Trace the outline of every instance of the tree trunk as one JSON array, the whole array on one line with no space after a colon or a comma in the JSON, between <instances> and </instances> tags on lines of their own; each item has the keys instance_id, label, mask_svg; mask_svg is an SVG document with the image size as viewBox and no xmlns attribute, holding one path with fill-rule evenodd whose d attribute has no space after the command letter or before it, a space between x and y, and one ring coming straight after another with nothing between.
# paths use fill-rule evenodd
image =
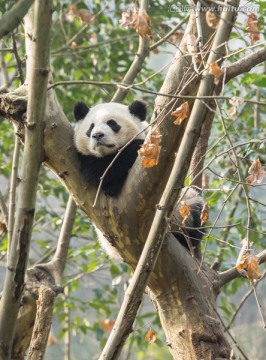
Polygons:
<instances>
[{"instance_id":1,"label":"tree trunk","mask_svg":"<svg viewBox=\"0 0 266 360\"><path fill-rule=\"evenodd\" d=\"M159 314L166 335L168 348L172 354L174 359L178 360L205 359L229 359L231 350L230 346L225 337L222 325L216 309L215 299L219 290L219 279L217 273L204 267L199 268L199 264L197 260L190 255L176 240L172 235L170 235L159 259L157 263L155 274L152 278L149 284L149 294Z\"/></svg>"}]
</instances>

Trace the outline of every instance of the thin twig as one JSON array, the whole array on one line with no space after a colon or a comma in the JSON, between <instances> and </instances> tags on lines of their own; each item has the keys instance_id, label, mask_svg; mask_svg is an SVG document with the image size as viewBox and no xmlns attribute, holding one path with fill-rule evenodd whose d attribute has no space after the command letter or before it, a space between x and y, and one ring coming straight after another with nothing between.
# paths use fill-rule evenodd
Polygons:
<instances>
[{"instance_id":1,"label":"thin twig","mask_svg":"<svg viewBox=\"0 0 266 360\"><path fill-rule=\"evenodd\" d=\"M235 158L237 171L239 180L242 182L242 187L246 198L247 212L248 217L247 222L247 228L248 228L246 236L247 240L247 247L249 250L250 246L250 232L249 230L251 222L251 205L249 200L248 189L248 185L244 184L245 180L242 174L240 161L238 157L233 143L231 139L231 136L228 131L225 122L220 106L217 101L216 103L220 117L223 127L223 128L233 152Z\"/></svg>"},{"instance_id":2,"label":"thin twig","mask_svg":"<svg viewBox=\"0 0 266 360\"><path fill-rule=\"evenodd\" d=\"M237 348L244 358L246 360L250 360L246 355L239 345L238 344L236 340L229 330L226 327L223 320L220 315L218 311L214 307L214 310L219 318L222 324L225 331L227 331L228 334L231 339Z\"/></svg>"},{"instance_id":3,"label":"thin twig","mask_svg":"<svg viewBox=\"0 0 266 360\"><path fill-rule=\"evenodd\" d=\"M206 100L211 99L232 100L232 97L228 96L209 95L203 96L182 95L182 94L178 95L170 94L163 93L146 89L133 85L124 85L120 83L103 82L93 81L81 80L76 81L62 81L52 84L47 87L47 91L58 86L73 85L81 85L79 84L89 85L113 87L122 88L128 90L132 89L138 91L158 96L162 96L175 99L179 99ZM258 101L247 99L243 99L244 102L265 106L266 102Z\"/></svg>"},{"instance_id":4,"label":"thin twig","mask_svg":"<svg viewBox=\"0 0 266 360\"><path fill-rule=\"evenodd\" d=\"M252 287L254 294L257 304L259 311L263 324L263 327L265 330L266 326L266 325L264 317L262 313L261 305L258 299L255 287L253 284Z\"/></svg>"},{"instance_id":5,"label":"thin twig","mask_svg":"<svg viewBox=\"0 0 266 360\"><path fill-rule=\"evenodd\" d=\"M160 45L163 43L172 35L178 30L182 27L183 24L187 23L188 19L189 19L189 15L186 17L180 22L170 31L163 37L158 41L149 47L149 51L153 51L155 49Z\"/></svg>"},{"instance_id":6,"label":"thin twig","mask_svg":"<svg viewBox=\"0 0 266 360\"><path fill-rule=\"evenodd\" d=\"M0 68L1 72L3 75L3 83L1 87L3 87L7 88L9 86L10 82L10 80L6 65L4 57L4 55L1 51L0 54ZM4 50L3 47L4 45L3 40L0 40L0 49L3 50Z\"/></svg>"},{"instance_id":7,"label":"thin twig","mask_svg":"<svg viewBox=\"0 0 266 360\"><path fill-rule=\"evenodd\" d=\"M213 223L214 227L220 218L224 208L226 204L229 199L233 194L236 190L238 186L238 183L233 190L232 190L223 203L221 208ZM204 261L205 255L207 248L208 242L207 240L210 236L214 228L212 227L209 232L206 236L206 239L203 253L200 265L200 270L202 266Z\"/></svg>"},{"instance_id":8,"label":"thin twig","mask_svg":"<svg viewBox=\"0 0 266 360\"><path fill-rule=\"evenodd\" d=\"M11 244L12 240L14 223L15 219L16 199L16 194L18 175L18 164L19 160L21 143L20 140L19 136L15 135L15 146L13 155L12 168L10 184L9 195L9 207L8 228L8 254L11 248Z\"/></svg>"},{"instance_id":9,"label":"thin twig","mask_svg":"<svg viewBox=\"0 0 266 360\"><path fill-rule=\"evenodd\" d=\"M14 55L17 63L17 66L20 82L22 85L24 82L24 76L22 68L22 62L19 56L17 48L16 41L14 33L12 33L13 50Z\"/></svg>"},{"instance_id":10,"label":"thin twig","mask_svg":"<svg viewBox=\"0 0 266 360\"><path fill-rule=\"evenodd\" d=\"M239 312L249 297L253 292L253 286L243 297L240 302L237 308L232 317L228 323L226 327L226 331L230 328L236 317ZM255 287L263 280L266 274L266 271L264 271L264 272L260 279L256 282Z\"/></svg>"},{"instance_id":11,"label":"thin twig","mask_svg":"<svg viewBox=\"0 0 266 360\"><path fill-rule=\"evenodd\" d=\"M4 217L6 227L7 225L8 227L8 208L7 208L5 200L1 191L0 192L0 208L2 213Z\"/></svg>"},{"instance_id":12,"label":"thin twig","mask_svg":"<svg viewBox=\"0 0 266 360\"><path fill-rule=\"evenodd\" d=\"M220 269L222 262L225 245L228 244L227 240L229 235L233 219L235 213L238 207L239 202L242 194L243 188L241 187L238 192L236 196L236 200L233 206L232 207L230 212L227 216L225 223L227 224L222 227L224 228L228 228L223 237L223 241L220 246L218 254L214 262L211 267L211 268L216 270L216 271ZM237 226L241 225L240 224L239 222L236 226Z\"/></svg>"},{"instance_id":13,"label":"thin twig","mask_svg":"<svg viewBox=\"0 0 266 360\"><path fill-rule=\"evenodd\" d=\"M54 267L55 271L55 275L54 275L56 279L58 284L61 284L61 278L66 264L67 256L73 228L75 220L75 216L77 207L76 204L71 195L70 194L68 201L63 222L60 233L57 246L56 251L50 263L46 264L46 266Z\"/></svg>"},{"instance_id":14,"label":"thin twig","mask_svg":"<svg viewBox=\"0 0 266 360\"><path fill-rule=\"evenodd\" d=\"M139 36L139 43L137 52L128 70L121 83L121 87L118 87L112 99L112 102L122 102L127 95L129 90L127 86L133 84L135 79L142 69L142 66L149 52L149 48L148 45L149 41L148 37ZM149 0L141 0L140 9L146 11L148 10Z\"/></svg>"}]
</instances>

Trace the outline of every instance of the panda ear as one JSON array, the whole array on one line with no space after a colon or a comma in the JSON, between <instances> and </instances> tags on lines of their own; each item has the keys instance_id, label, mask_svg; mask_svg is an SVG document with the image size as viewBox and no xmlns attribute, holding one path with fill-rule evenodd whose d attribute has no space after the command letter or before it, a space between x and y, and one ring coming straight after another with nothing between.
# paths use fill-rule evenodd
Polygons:
<instances>
[{"instance_id":1,"label":"panda ear","mask_svg":"<svg viewBox=\"0 0 266 360\"><path fill-rule=\"evenodd\" d=\"M142 121L143 121L146 119L147 113L147 108L145 103L141 101L137 100L127 107L129 108L129 112L133 115L137 117Z\"/></svg>"},{"instance_id":2,"label":"panda ear","mask_svg":"<svg viewBox=\"0 0 266 360\"><path fill-rule=\"evenodd\" d=\"M74 111L74 116L76 120L77 121L78 121L85 118L89 111L89 109L86 104L82 102L79 102L75 104Z\"/></svg>"}]
</instances>

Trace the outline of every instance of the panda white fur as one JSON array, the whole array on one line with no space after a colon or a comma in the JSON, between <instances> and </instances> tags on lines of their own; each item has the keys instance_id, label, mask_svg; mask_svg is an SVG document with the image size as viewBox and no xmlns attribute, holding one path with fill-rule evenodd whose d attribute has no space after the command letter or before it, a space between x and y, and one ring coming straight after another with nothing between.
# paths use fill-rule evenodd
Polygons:
<instances>
[{"instance_id":1,"label":"panda white fur","mask_svg":"<svg viewBox=\"0 0 266 360\"><path fill-rule=\"evenodd\" d=\"M117 196L121 190L130 169L133 165L138 155L137 152L144 140L147 132L148 123L145 121L147 112L145 103L137 100L128 106L116 103L105 103L94 106L90 110L82 101L76 104L74 110L74 115L77 122L74 131L74 142L78 152L81 172L89 183L97 187L104 172L121 148L130 142L120 153L108 171L103 180L102 189L106 195L113 196ZM173 233L181 243L183 245L188 248L187 237L191 239L192 245L199 250L199 244L203 234L196 228L200 227L200 215L203 205L202 198L196 190L192 189L186 189L182 196L182 201L189 205L191 214L189 218L186 222L187 229L180 228L178 224L181 224L181 217L177 207L175 213L173 221ZM97 234L104 249L112 256L117 256L116 250L96 227Z\"/></svg>"}]
</instances>

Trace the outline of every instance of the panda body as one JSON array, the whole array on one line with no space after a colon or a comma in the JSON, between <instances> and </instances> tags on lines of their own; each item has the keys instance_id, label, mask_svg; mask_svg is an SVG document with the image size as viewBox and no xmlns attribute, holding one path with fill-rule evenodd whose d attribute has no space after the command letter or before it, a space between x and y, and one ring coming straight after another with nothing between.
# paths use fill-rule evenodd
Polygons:
<instances>
[{"instance_id":1,"label":"panda body","mask_svg":"<svg viewBox=\"0 0 266 360\"><path fill-rule=\"evenodd\" d=\"M116 103L108 103L96 105L90 109L82 102L76 104L74 110L74 115L77 122L74 131L74 142L78 152L78 156L80 163L80 170L88 183L97 187L104 173L102 185L102 189L107 196L117 196L121 190L130 169L133 165L138 155L138 150L144 141L147 133L148 124L145 120L147 111L144 103L140 101L135 101L129 106ZM182 199L190 208L190 215L186 222L187 230L180 226L182 221L178 206L175 207L174 215L172 221L173 233L183 246L189 248L187 238L189 237L193 247L198 250L203 233L197 229L200 225L200 216L203 205L202 198L197 191L192 189L184 189L181 195ZM108 253L109 255L117 257L118 253L102 232L96 228L97 235L102 246Z\"/></svg>"}]
</instances>

